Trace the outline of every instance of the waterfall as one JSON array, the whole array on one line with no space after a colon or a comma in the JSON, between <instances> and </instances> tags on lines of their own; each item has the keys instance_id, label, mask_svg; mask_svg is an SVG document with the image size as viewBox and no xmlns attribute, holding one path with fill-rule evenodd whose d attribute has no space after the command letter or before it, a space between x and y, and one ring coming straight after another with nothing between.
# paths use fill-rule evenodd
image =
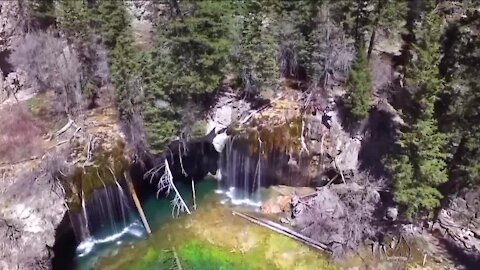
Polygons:
<instances>
[{"instance_id":1,"label":"waterfall","mask_svg":"<svg viewBox=\"0 0 480 270\"><path fill-rule=\"evenodd\" d=\"M120 244L122 238L144 238L146 234L137 212L136 211L133 200L130 194L125 181L120 181L114 180L114 184L107 185L100 176L97 180L102 182L103 188L94 189L87 193L82 186L81 195L81 209L78 211L70 211L70 219L77 238L80 243L77 248L77 252L80 257L87 255L94 250L95 246L116 241Z\"/></svg>"},{"instance_id":2,"label":"waterfall","mask_svg":"<svg viewBox=\"0 0 480 270\"><path fill-rule=\"evenodd\" d=\"M288 126L286 127L280 127L272 130L268 129L248 131L236 135L227 140L225 146L222 150L220 162L221 174L220 189L216 192L225 194L230 202L234 204L244 204L256 206L261 205L262 189L274 185L305 186L311 185L308 170L309 163L304 161L308 159L307 155L302 156L300 149L300 141L290 134L295 132Z\"/></svg>"}]
</instances>

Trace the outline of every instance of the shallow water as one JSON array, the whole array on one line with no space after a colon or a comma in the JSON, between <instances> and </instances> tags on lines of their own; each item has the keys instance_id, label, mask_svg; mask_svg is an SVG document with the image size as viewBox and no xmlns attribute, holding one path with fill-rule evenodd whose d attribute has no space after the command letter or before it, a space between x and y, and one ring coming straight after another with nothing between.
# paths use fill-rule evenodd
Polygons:
<instances>
[{"instance_id":1,"label":"shallow water","mask_svg":"<svg viewBox=\"0 0 480 270\"><path fill-rule=\"evenodd\" d=\"M131 231L114 241L95 246L95 251L83 257L77 257L76 264L76 269L100 269L104 270L131 269L170 269L177 261L182 265L182 269L317 269L336 269L336 266L329 264L324 255L290 239L253 224L236 216L231 215L233 210L247 212L256 210L251 206L233 205L231 201L227 201L225 191L222 195L213 192L217 187L217 182L206 180L196 184L198 208L191 215L182 214L177 218L172 219L170 202L166 199L154 199L146 201L143 205L153 233L147 237L144 232L140 237L132 237ZM190 187L178 185L188 205L192 205Z\"/></svg>"},{"instance_id":2,"label":"shallow water","mask_svg":"<svg viewBox=\"0 0 480 270\"><path fill-rule=\"evenodd\" d=\"M100 259L117 254L120 249L127 246L147 240L148 236L138 216L135 220L124 229L116 233L107 230L97 233L96 239L92 239L83 242L77 247L77 251L74 263L75 269L82 270L94 269ZM150 226L153 231L156 231L172 219L171 204L169 199L161 197L159 198L152 197L141 204L145 213ZM206 180L196 184L196 189L197 203L201 204L207 194L211 194L217 186L216 181ZM190 186L184 185L177 183L177 187L182 194L187 204L191 207L193 200L191 194Z\"/></svg>"}]
</instances>

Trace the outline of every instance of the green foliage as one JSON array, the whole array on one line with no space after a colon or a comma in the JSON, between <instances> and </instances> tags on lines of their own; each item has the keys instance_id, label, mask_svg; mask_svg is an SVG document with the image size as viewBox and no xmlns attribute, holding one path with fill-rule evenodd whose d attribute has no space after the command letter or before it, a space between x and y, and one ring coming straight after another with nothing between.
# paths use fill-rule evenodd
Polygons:
<instances>
[{"instance_id":1,"label":"green foliage","mask_svg":"<svg viewBox=\"0 0 480 270\"><path fill-rule=\"evenodd\" d=\"M379 21L378 22L378 26L383 29L387 31L387 33L391 33L394 31L398 31L403 26L408 10L408 0L386 0L381 7L377 4ZM383 1L378 1L379 4Z\"/></svg>"},{"instance_id":2,"label":"green foliage","mask_svg":"<svg viewBox=\"0 0 480 270\"><path fill-rule=\"evenodd\" d=\"M433 210L439 206L442 195L437 188L448 180L446 160L448 156L445 147L448 141L448 135L439 131L435 111L435 106L440 96L445 89L440 75L438 66L441 57L440 44L441 29L442 25L440 17L435 10L426 15L419 33L419 42L414 47L417 58L408 68L407 77L407 85L412 95L416 109L407 114L407 121L410 126L409 130L403 133L400 140L401 153L388 163L395 181L395 200L406 208L407 217L412 218L420 214L431 214Z\"/></svg>"},{"instance_id":3,"label":"green foliage","mask_svg":"<svg viewBox=\"0 0 480 270\"><path fill-rule=\"evenodd\" d=\"M163 23L159 30L154 51L145 53L140 60L140 74L146 86L145 118L150 141L155 151L161 151L174 138L180 134L181 123L187 123L186 119L198 119L200 109L190 107L186 104L195 104L209 99L220 87L226 70L231 42L232 3L228 1L189 1L184 3L183 9L192 11L183 17L168 21ZM190 134L193 125L186 124L182 131Z\"/></svg>"},{"instance_id":4,"label":"green foliage","mask_svg":"<svg viewBox=\"0 0 480 270\"><path fill-rule=\"evenodd\" d=\"M169 70L167 89L165 89L171 95L176 95L182 98L192 95L200 95L214 92L220 85L228 58L228 54L231 42L228 29L231 10L229 1L200 1L198 2L192 2L193 14L176 20L169 25L167 31L162 31L163 37L170 54L170 60L175 64L170 66L173 70Z\"/></svg>"},{"instance_id":5,"label":"green foliage","mask_svg":"<svg viewBox=\"0 0 480 270\"><path fill-rule=\"evenodd\" d=\"M355 43L357 48L363 47L365 43L366 39L366 32L370 31L374 19L372 15L371 8L372 8L371 1L357 0L339 0L334 5L335 14L337 14L336 19L342 26L346 33L355 39Z\"/></svg>"},{"instance_id":6,"label":"green foliage","mask_svg":"<svg viewBox=\"0 0 480 270\"><path fill-rule=\"evenodd\" d=\"M193 270L197 269L208 270L228 270L233 269L238 270L257 269L259 268L253 268L239 256L218 248L208 245L203 245L196 241L192 241L184 245L179 248L179 255L182 261L182 265L185 269L189 269Z\"/></svg>"},{"instance_id":7,"label":"green foliage","mask_svg":"<svg viewBox=\"0 0 480 270\"><path fill-rule=\"evenodd\" d=\"M90 16L91 25L95 26L104 43L109 51L109 60L111 75L111 80L115 90L115 98L121 118L128 119L133 115L135 106L139 98L139 80L137 64L138 56L135 50L133 37L131 31L130 22L124 1L100 1L97 7L93 7Z\"/></svg>"},{"instance_id":8,"label":"green foliage","mask_svg":"<svg viewBox=\"0 0 480 270\"><path fill-rule=\"evenodd\" d=\"M279 45L279 65L281 74L286 77L291 77L299 79L304 79L305 73L308 68L310 63L311 45L309 42L309 38L314 28L314 21L316 14L318 3L315 1L278 1L274 3L277 14L275 17L278 25Z\"/></svg>"},{"instance_id":9,"label":"green foliage","mask_svg":"<svg viewBox=\"0 0 480 270\"><path fill-rule=\"evenodd\" d=\"M124 1L100 1L98 8L98 13L94 18L95 25L98 27L100 35L104 43L109 49L113 49L117 43L117 39L121 36L124 31L129 28L129 18L125 8L125 4Z\"/></svg>"},{"instance_id":10,"label":"green foliage","mask_svg":"<svg viewBox=\"0 0 480 270\"><path fill-rule=\"evenodd\" d=\"M367 55L363 46L359 51L357 62L354 68L350 71L349 76L347 83L348 94L348 98L346 102L347 107L357 120L365 119L368 115L371 107L371 99L372 83L370 78L368 62Z\"/></svg>"},{"instance_id":11,"label":"green foliage","mask_svg":"<svg viewBox=\"0 0 480 270\"><path fill-rule=\"evenodd\" d=\"M88 8L88 4L86 0L76 1L62 0L59 5L58 16L62 30L66 33L68 38L74 38L78 39L83 42L90 41L90 36L91 32L89 27L91 20L91 12Z\"/></svg>"},{"instance_id":12,"label":"green foliage","mask_svg":"<svg viewBox=\"0 0 480 270\"><path fill-rule=\"evenodd\" d=\"M238 13L235 17L237 27L234 30L234 44L232 50L232 60L236 76L240 80L243 90L247 95L254 96L268 90L275 90L280 76L277 56L279 40L278 34L278 26L274 20L275 16L269 5L260 1L246 1L238 4L237 9Z\"/></svg>"},{"instance_id":13,"label":"green foliage","mask_svg":"<svg viewBox=\"0 0 480 270\"><path fill-rule=\"evenodd\" d=\"M136 90L135 83L136 78L135 74L136 66L135 58L136 56L133 45L133 38L129 32L123 30L117 38L115 46L112 52L111 67L111 77L115 90L115 95L119 111L122 116L127 117L133 114L134 98L134 91Z\"/></svg>"},{"instance_id":14,"label":"green foliage","mask_svg":"<svg viewBox=\"0 0 480 270\"><path fill-rule=\"evenodd\" d=\"M45 27L55 22L55 5L54 0L28 0L27 3L31 11L30 17L31 16L33 20L41 26Z\"/></svg>"},{"instance_id":15,"label":"green foliage","mask_svg":"<svg viewBox=\"0 0 480 270\"><path fill-rule=\"evenodd\" d=\"M473 2L469 4L465 3L462 14L466 14L466 18L451 21L446 34L447 40L445 50L445 55L442 61L441 66L446 78L448 91L442 101L446 111L442 114L441 129L452 134L452 144L449 149L453 154L449 166L449 172L452 177L452 187L460 188L472 184L478 184L480 176L480 134L480 121L478 121L480 114L480 79L478 75L478 63L480 63L480 14L474 10L478 7ZM452 192L457 191L453 188Z\"/></svg>"}]
</instances>

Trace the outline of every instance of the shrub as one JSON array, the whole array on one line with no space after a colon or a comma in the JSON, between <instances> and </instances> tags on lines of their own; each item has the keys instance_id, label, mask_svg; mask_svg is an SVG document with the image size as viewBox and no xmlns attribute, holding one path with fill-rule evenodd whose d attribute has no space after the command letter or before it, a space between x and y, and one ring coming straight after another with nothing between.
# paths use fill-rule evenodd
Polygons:
<instances>
[{"instance_id":1,"label":"shrub","mask_svg":"<svg viewBox=\"0 0 480 270\"><path fill-rule=\"evenodd\" d=\"M42 125L32 115L24 105L13 105L11 106L0 110L0 122L2 126L2 131L0 134L0 163L14 162L34 156L42 154L42 136L44 129Z\"/></svg>"}]
</instances>

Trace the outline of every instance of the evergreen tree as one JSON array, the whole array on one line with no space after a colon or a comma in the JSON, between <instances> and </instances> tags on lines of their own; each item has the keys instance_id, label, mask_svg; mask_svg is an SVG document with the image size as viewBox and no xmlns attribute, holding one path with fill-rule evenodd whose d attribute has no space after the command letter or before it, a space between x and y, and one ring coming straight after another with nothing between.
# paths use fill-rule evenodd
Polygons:
<instances>
[{"instance_id":1,"label":"evergreen tree","mask_svg":"<svg viewBox=\"0 0 480 270\"><path fill-rule=\"evenodd\" d=\"M449 161L449 173L452 179L448 185L448 190L453 193L466 186L480 183L480 139L480 88L480 79L478 74L480 59L480 14L474 10L479 6L472 2L465 2L462 12L466 16L452 21L446 33L445 54L441 64L442 71L447 81L448 92L443 96L442 105L444 111L441 115L442 119L441 124L442 131L452 133L452 142L450 149L452 155Z\"/></svg>"},{"instance_id":2,"label":"evergreen tree","mask_svg":"<svg viewBox=\"0 0 480 270\"><path fill-rule=\"evenodd\" d=\"M253 1L242 2L237 6L238 16L236 17L238 26L232 55L236 75L240 79L243 91L247 95L254 96L268 90L274 90L277 86L280 75L277 55L279 42L278 35L278 25L274 19L275 14L270 5L257 0Z\"/></svg>"},{"instance_id":3,"label":"evergreen tree","mask_svg":"<svg viewBox=\"0 0 480 270\"><path fill-rule=\"evenodd\" d=\"M281 1L275 2L276 15L275 20L277 21L279 34L279 65L282 76L287 77L305 80L310 63L311 47L311 43L309 39L315 27L314 21L319 4L318 1L307 0L305 1Z\"/></svg>"},{"instance_id":4,"label":"evergreen tree","mask_svg":"<svg viewBox=\"0 0 480 270\"><path fill-rule=\"evenodd\" d=\"M447 154L445 148L448 139L447 135L439 131L436 117L435 106L444 89L438 66L441 58L440 42L442 22L440 17L435 9L426 15L419 32L419 43L414 46L417 59L408 67L407 78L408 87L416 104L416 109L407 115L407 121L410 126L401 136L400 142L401 152L388 163L394 180L395 200L406 208L407 217L411 218L420 214L431 214L431 211L439 207L442 195L437 188L448 180L446 165Z\"/></svg>"},{"instance_id":5,"label":"evergreen tree","mask_svg":"<svg viewBox=\"0 0 480 270\"><path fill-rule=\"evenodd\" d=\"M307 73L313 89L319 88L328 93L328 90L332 84L345 81L356 54L352 40L348 38L345 32L334 19L338 15L334 12L337 7L338 3L331 1L324 1L322 5L316 9L313 28L308 38L309 62L307 66Z\"/></svg>"},{"instance_id":6,"label":"evergreen tree","mask_svg":"<svg viewBox=\"0 0 480 270\"><path fill-rule=\"evenodd\" d=\"M126 9L125 4L123 0L119 1L100 1L97 10L97 14L95 14L94 21L95 24L98 29L104 43L108 48L112 50L115 46L118 38L122 35L122 32L126 31L129 27L130 23Z\"/></svg>"},{"instance_id":7,"label":"evergreen tree","mask_svg":"<svg viewBox=\"0 0 480 270\"><path fill-rule=\"evenodd\" d=\"M123 31L116 39L116 44L112 52L111 76L112 82L115 88L115 96L120 114L123 117L129 117L133 113L134 99L137 86L136 65L135 61L136 55L134 50L132 34L127 31Z\"/></svg>"},{"instance_id":8,"label":"evergreen tree","mask_svg":"<svg viewBox=\"0 0 480 270\"><path fill-rule=\"evenodd\" d=\"M184 16L175 18L171 21L164 22L160 27L156 42L155 50L144 55L142 59L144 66L141 71L146 87L145 119L148 125L148 133L154 150L161 151L165 145L176 136L188 137L193 126L191 122L198 118L197 111L201 111L202 102L209 99L220 87L226 70L232 40L230 30L232 18L232 3L228 1L191 1L182 3L181 9L188 12L184 12ZM196 108L192 108L189 104L196 104ZM184 110L188 107L193 109ZM190 124L185 124L186 120Z\"/></svg>"},{"instance_id":9,"label":"evergreen tree","mask_svg":"<svg viewBox=\"0 0 480 270\"><path fill-rule=\"evenodd\" d=\"M170 26L169 31L165 33L171 55L171 59L175 64L174 77L171 78L170 94L178 94L184 99L185 95L194 94L213 93L220 85L228 58L231 41L229 34L229 28L231 16L231 4L227 1L200 1L191 3L193 11L193 14L184 17L176 20Z\"/></svg>"},{"instance_id":10,"label":"evergreen tree","mask_svg":"<svg viewBox=\"0 0 480 270\"><path fill-rule=\"evenodd\" d=\"M371 106L371 101L372 83L370 78L368 61L367 56L365 49L361 47L358 53L357 62L353 69L350 71L348 81L347 80L348 98L346 104L349 109L356 119L356 120L360 120L364 119L368 116Z\"/></svg>"},{"instance_id":11,"label":"evergreen tree","mask_svg":"<svg viewBox=\"0 0 480 270\"><path fill-rule=\"evenodd\" d=\"M60 29L64 32L66 37L69 42L69 45L73 46L78 55L82 65L82 93L89 101L89 106L94 106L100 84L96 74L96 65L99 60L97 54L98 52L94 46L94 32L91 27L92 15L92 10L88 8L88 0L77 1L63 0L59 2L58 18Z\"/></svg>"},{"instance_id":12,"label":"evergreen tree","mask_svg":"<svg viewBox=\"0 0 480 270\"><path fill-rule=\"evenodd\" d=\"M94 7L96 11L92 16L92 22L96 27L104 43L109 51L109 61L111 72L111 80L115 90L114 92L120 116L125 119L129 119L132 115L135 103L135 98L138 94L139 84L137 65L137 56L134 45L134 41L131 30L129 19L124 1L100 1L98 8Z\"/></svg>"}]
</instances>

